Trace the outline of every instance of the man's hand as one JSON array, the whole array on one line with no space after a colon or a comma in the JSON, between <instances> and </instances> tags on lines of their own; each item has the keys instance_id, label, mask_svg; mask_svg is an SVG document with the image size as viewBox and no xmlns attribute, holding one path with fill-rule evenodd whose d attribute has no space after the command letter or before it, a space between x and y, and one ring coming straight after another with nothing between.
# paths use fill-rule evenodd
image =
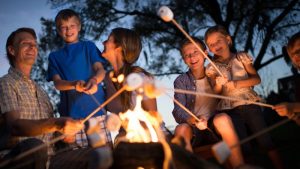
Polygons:
<instances>
[{"instance_id":1,"label":"man's hand","mask_svg":"<svg viewBox=\"0 0 300 169\"><path fill-rule=\"evenodd\" d=\"M84 125L81 120L75 120L71 118L63 117L61 118L57 118L56 120L56 124L58 128L58 131L61 132L61 133L69 136L70 135L74 135L79 132L79 131L83 129Z\"/></svg>"}]
</instances>

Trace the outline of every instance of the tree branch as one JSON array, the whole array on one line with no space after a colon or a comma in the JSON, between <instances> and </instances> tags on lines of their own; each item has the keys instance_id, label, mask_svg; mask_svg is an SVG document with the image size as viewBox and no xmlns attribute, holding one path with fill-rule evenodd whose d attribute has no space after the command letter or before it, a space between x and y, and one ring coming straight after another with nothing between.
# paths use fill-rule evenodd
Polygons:
<instances>
[{"instance_id":1,"label":"tree branch","mask_svg":"<svg viewBox=\"0 0 300 169\"><path fill-rule=\"evenodd\" d=\"M292 0L290 4L283 10L281 14L277 16L271 24L267 27L266 34L265 38L261 47L261 49L254 63L254 67L258 70L262 67L261 62L269 44L272 37L273 32L273 28L275 28L283 19L292 9L299 0Z\"/></svg>"}]
</instances>

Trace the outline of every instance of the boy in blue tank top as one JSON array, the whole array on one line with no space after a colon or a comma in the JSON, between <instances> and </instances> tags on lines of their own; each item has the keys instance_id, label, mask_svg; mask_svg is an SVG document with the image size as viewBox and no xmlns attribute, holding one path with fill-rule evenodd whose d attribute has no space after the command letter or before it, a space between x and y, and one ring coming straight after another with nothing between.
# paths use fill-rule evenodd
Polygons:
<instances>
[{"instance_id":1,"label":"boy in blue tank top","mask_svg":"<svg viewBox=\"0 0 300 169\"><path fill-rule=\"evenodd\" d=\"M68 116L77 119L82 119L86 117L97 108L100 104L104 102L105 98L104 92L101 83L106 73L102 65L107 62L101 55L100 51L93 42L87 41L79 40L79 33L81 29L81 22L78 14L74 11L70 9L64 9L59 12L55 18L55 22L58 34L61 36L65 43L64 47L56 51L50 53L49 58L49 63L47 79L49 81L53 81L56 89L60 90L60 103L58 107L58 110L61 116ZM107 143L111 141L109 132L107 132L104 121L105 117L105 112L101 110L94 115L99 121L99 125L103 128L104 133ZM76 142L83 147L87 145L86 137L83 131L80 135L76 135ZM75 138L70 138L70 142L74 142ZM96 102L93 97L95 97L99 103Z\"/></svg>"}]
</instances>

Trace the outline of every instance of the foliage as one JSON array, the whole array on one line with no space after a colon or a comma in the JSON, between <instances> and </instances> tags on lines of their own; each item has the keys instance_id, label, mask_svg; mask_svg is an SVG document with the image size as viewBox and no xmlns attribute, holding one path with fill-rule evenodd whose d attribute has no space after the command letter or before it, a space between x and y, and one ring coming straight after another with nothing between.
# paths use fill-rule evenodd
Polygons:
<instances>
[{"instance_id":1,"label":"foliage","mask_svg":"<svg viewBox=\"0 0 300 169\"><path fill-rule=\"evenodd\" d=\"M71 8L80 13L82 19L83 27L82 37L97 40L104 40L112 28L117 27L126 27L135 29L143 38L143 53L138 63L154 74L159 75L177 74L186 71L181 60L178 50L179 45L184 36L173 24L164 22L158 17L156 13L160 6L165 5L169 6L172 10L174 14L174 18L190 35L195 36L202 37L206 29L210 26L217 24L225 26L232 36L235 48L240 51L247 51L255 57L254 67L258 70L283 57L282 48L286 43L288 38L300 29L300 15L299 17L300 4L299 0L211 0L160 0L162 1L150 0L146 1L140 0L48 0L53 9L59 10L63 8ZM62 44L55 32L53 19L42 19L43 30L43 34L40 41L42 50L46 53L55 49Z\"/></svg>"}]
</instances>

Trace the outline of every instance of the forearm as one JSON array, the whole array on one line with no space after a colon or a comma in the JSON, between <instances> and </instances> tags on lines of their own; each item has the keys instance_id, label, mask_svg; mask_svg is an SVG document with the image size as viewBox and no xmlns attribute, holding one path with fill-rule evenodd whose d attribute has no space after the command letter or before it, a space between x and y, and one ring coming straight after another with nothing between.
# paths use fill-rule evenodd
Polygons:
<instances>
[{"instance_id":1,"label":"forearm","mask_svg":"<svg viewBox=\"0 0 300 169\"><path fill-rule=\"evenodd\" d=\"M60 80L55 80L54 83L56 89L62 91L68 90L72 90L75 89L76 83L76 81L72 81Z\"/></svg>"},{"instance_id":2,"label":"forearm","mask_svg":"<svg viewBox=\"0 0 300 169\"><path fill-rule=\"evenodd\" d=\"M236 80L234 81L235 85L236 88L251 87L261 83L261 80L259 76L258 75L254 75L246 79L242 80Z\"/></svg>"},{"instance_id":3,"label":"forearm","mask_svg":"<svg viewBox=\"0 0 300 169\"><path fill-rule=\"evenodd\" d=\"M106 72L103 67L101 63L98 62L94 64L93 67L95 74L91 77L89 78L91 79L95 79L97 83L97 84L101 82L105 77Z\"/></svg>"},{"instance_id":4,"label":"forearm","mask_svg":"<svg viewBox=\"0 0 300 169\"><path fill-rule=\"evenodd\" d=\"M18 119L14 120L12 124L10 126L12 133L12 135L17 136L35 136L61 130L63 126L60 126L53 117L52 119L32 120L22 119Z\"/></svg>"}]
</instances>

